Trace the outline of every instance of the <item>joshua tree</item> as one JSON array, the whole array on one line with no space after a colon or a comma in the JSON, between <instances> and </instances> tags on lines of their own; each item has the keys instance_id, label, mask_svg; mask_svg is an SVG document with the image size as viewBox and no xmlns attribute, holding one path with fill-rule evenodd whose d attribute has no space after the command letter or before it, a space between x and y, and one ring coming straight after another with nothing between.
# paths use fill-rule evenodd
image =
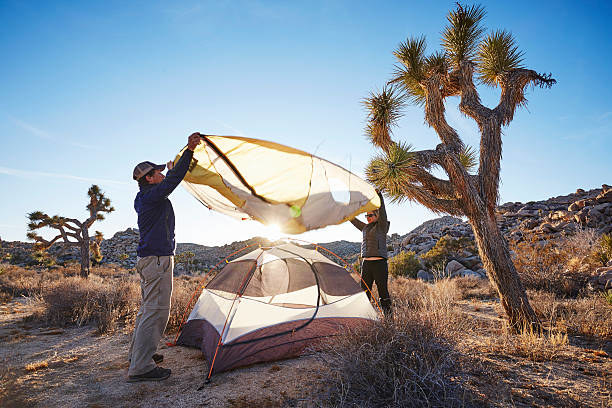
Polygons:
<instances>
[{"instance_id":1,"label":"joshua tree","mask_svg":"<svg viewBox=\"0 0 612 408\"><path fill-rule=\"evenodd\" d=\"M368 111L367 133L372 143L382 149L382 153L372 158L366 170L368 179L396 202L413 199L435 212L467 217L473 229L480 255L486 269L500 296L501 303L508 317L510 327L516 331L526 327L539 328L539 322L529 303L523 286L512 262L507 244L497 224L496 215L502 146L502 128L512 121L516 108L526 104L525 89L528 85L550 88L556 81L549 75L544 75L522 67L523 54L518 48L512 35L504 30L498 30L486 35L481 23L485 15L484 7L478 6L466 7L459 5L447 15L448 23L442 34L441 45L443 50L425 56L426 43L424 37L410 38L400 44L394 54L398 62L391 81L379 92L372 93L364 102ZM424 108L425 122L436 131L441 141L434 150L413 151L409 144L392 142L391 135L406 101ZM455 130L447 123L445 115L445 99L454 96L459 97L459 110L477 123L481 135L479 160L475 151L464 144ZM496 107L490 109L481 103L475 82L501 88L500 100ZM449 179L438 178L431 173L436 169L441 169ZM477 174L470 172L477 164Z\"/></svg>"},{"instance_id":2,"label":"joshua tree","mask_svg":"<svg viewBox=\"0 0 612 408\"><path fill-rule=\"evenodd\" d=\"M109 213L114 211L110 199L106 198L103 193L97 185L93 185L88 189L89 203L86 207L90 215L87 219L81 222L76 219L63 217L58 215L52 217L40 211L36 211L28 214L29 222L28 227L29 231L27 237L35 241L38 248L47 249L58 240L63 239L62 244L66 246L76 246L80 247L81 264L81 277L88 277L90 268L90 261L89 252L90 246L89 229L95 221L104 219L104 212ZM59 234L50 240L46 240L33 231L43 228L44 227L54 228L58 230Z\"/></svg>"},{"instance_id":3,"label":"joshua tree","mask_svg":"<svg viewBox=\"0 0 612 408\"><path fill-rule=\"evenodd\" d=\"M179 254L175 257L175 262L180 263L184 265L185 269L188 273L192 270L191 269L190 267L193 262L193 258L195 257L195 253L191 251L186 251Z\"/></svg>"},{"instance_id":4,"label":"joshua tree","mask_svg":"<svg viewBox=\"0 0 612 408\"><path fill-rule=\"evenodd\" d=\"M96 231L94 238L90 242L91 259L94 266L95 265L99 264L103 258L101 251L101 244L103 240L103 235L101 231Z\"/></svg>"}]
</instances>

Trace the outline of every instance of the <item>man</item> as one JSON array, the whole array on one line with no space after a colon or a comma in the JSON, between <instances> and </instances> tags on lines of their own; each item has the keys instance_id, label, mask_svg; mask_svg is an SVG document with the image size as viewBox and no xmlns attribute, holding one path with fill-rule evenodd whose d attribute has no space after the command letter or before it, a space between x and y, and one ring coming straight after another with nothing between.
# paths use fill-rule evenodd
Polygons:
<instances>
[{"instance_id":1,"label":"man","mask_svg":"<svg viewBox=\"0 0 612 408\"><path fill-rule=\"evenodd\" d=\"M387 216L383 197L381 193L377 191L381 204L379 210L369 211L366 215L367 224L355 218L349 221L362 232L361 256L362 258L362 279L361 286L370 300L374 282L376 284L380 298L380 305L386 315L390 315L391 311L391 299L389 294L387 282L388 276L387 253L387 244L386 240L390 225Z\"/></svg>"},{"instance_id":2,"label":"man","mask_svg":"<svg viewBox=\"0 0 612 408\"><path fill-rule=\"evenodd\" d=\"M175 238L174 232L175 218L172 206L168 197L183 179L189 168L194 150L201 142L201 135L197 132L189 136L187 148L175 166L168 162L168 171L166 177L161 173L167 165L157 165L148 161L138 164L133 171L133 179L138 181L140 190L135 198L134 207L138 215L138 226L140 233L140 239L137 251L138 259L136 267L141 279L142 302L136 318L135 326L129 353L130 366L128 372L128 382L164 380L170 376L171 370L156 366L164 359L161 355L155 354L159 342L165 330L169 318L172 289L172 278L174 262Z\"/></svg>"}]
</instances>

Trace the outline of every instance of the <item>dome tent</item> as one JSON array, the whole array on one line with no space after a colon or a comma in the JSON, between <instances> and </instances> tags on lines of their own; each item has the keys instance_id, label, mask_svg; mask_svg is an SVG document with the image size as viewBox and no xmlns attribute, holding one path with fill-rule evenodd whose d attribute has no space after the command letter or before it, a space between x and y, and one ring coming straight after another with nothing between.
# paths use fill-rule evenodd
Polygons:
<instances>
[{"instance_id":1,"label":"dome tent","mask_svg":"<svg viewBox=\"0 0 612 408\"><path fill-rule=\"evenodd\" d=\"M335 335L347 329L378 319L378 315L370 303L365 293L345 269L316 251L303 248L290 243L259 248L226 264L203 290L179 336L177 344L200 348L211 367L208 375L255 363L276 360L298 356L306 347L314 344L322 338Z\"/></svg>"}]
</instances>

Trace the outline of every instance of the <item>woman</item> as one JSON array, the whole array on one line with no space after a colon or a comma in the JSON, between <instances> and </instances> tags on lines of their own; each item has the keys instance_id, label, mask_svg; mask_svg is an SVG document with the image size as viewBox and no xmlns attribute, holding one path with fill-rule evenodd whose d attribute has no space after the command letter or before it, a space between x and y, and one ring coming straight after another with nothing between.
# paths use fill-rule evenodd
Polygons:
<instances>
[{"instance_id":1,"label":"woman","mask_svg":"<svg viewBox=\"0 0 612 408\"><path fill-rule=\"evenodd\" d=\"M375 281L380 298L380 304L385 314L391 313L391 299L388 290L387 282L388 276L387 253L387 245L386 240L389 229L390 222L388 221L382 194L377 190L381 203L379 210L369 211L366 215L367 224L355 219L349 221L362 232L363 236L361 247L361 256L363 260L361 270L362 281L361 286L366 292L369 299L371 298L372 285Z\"/></svg>"}]
</instances>

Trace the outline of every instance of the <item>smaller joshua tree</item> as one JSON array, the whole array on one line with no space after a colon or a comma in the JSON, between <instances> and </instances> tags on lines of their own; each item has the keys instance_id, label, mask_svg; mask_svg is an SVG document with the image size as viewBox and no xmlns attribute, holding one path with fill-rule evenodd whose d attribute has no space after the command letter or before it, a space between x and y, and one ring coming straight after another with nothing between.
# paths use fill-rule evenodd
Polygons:
<instances>
[{"instance_id":1,"label":"smaller joshua tree","mask_svg":"<svg viewBox=\"0 0 612 408\"><path fill-rule=\"evenodd\" d=\"M47 249L53 244L58 241L67 247L72 246L76 246L80 248L81 276L87 278L90 270L90 248L89 229L95 221L104 219L104 212L109 213L114 211L109 198L108 199L97 185L93 185L88 189L89 202L86 207L90 215L86 220L82 221L57 215L52 217L40 211L36 211L28 214L29 224L27 237L32 240L36 241L35 246L40 249ZM53 228L59 231L58 235L49 240L46 240L34 231L46 227ZM98 236L102 237L102 233L96 233L96 240Z\"/></svg>"},{"instance_id":2,"label":"smaller joshua tree","mask_svg":"<svg viewBox=\"0 0 612 408\"><path fill-rule=\"evenodd\" d=\"M101 244L103 240L103 235L101 231L96 231L94 238L90 242L91 259L94 266L100 263L103 257L101 250Z\"/></svg>"}]
</instances>

